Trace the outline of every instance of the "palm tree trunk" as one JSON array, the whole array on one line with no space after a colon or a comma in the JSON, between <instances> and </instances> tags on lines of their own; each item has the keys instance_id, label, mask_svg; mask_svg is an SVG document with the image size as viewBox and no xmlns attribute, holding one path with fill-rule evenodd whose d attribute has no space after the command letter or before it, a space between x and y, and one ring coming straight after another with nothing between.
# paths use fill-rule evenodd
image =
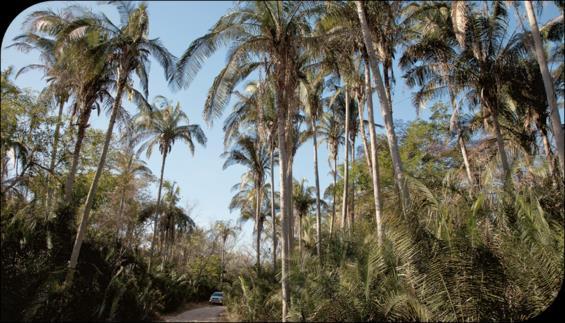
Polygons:
<instances>
[{"instance_id":1,"label":"palm tree trunk","mask_svg":"<svg viewBox=\"0 0 565 323\"><path fill-rule=\"evenodd\" d=\"M371 32L368 25L362 1L355 0L357 11L361 26L361 29L371 68L375 84L381 107L381 111L385 125L390 150L392 159L395 176L395 180L396 184L399 189L400 195L404 211L408 204L409 198L408 191L404 182L402 168L392 117L392 109L381 76L377 58L371 37Z\"/></svg>"},{"instance_id":2,"label":"palm tree trunk","mask_svg":"<svg viewBox=\"0 0 565 323\"><path fill-rule=\"evenodd\" d=\"M504 174L505 182L505 186L509 185L511 178L511 172L505 149L504 141L501 133L497 115L496 109L490 109L491 115L493 121L493 125L495 132L496 140L498 149L502 164Z\"/></svg>"},{"instance_id":3,"label":"palm tree trunk","mask_svg":"<svg viewBox=\"0 0 565 323\"><path fill-rule=\"evenodd\" d=\"M554 173L554 169L553 152L552 152L547 133L547 129L544 127L539 127L545 152L546 158L548 163L549 169L552 174Z\"/></svg>"},{"instance_id":4,"label":"palm tree trunk","mask_svg":"<svg viewBox=\"0 0 565 323\"><path fill-rule=\"evenodd\" d=\"M345 87L345 141L346 141L344 146L345 151L344 162L344 186L342 202L341 230L345 230L347 218L348 198L348 192L349 188L348 186L349 178L349 174L348 170L349 166L349 132L350 114L349 99L347 87Z\"/></svg>"},{"instance_id":5,"label":"palm tree trunk","mask_svg":"<svg viewBox=\"0 0 565 323\"><path fill-rule=\"evenodd\" d=\"M313 140L314 152L314 168L316 191L316 220L317 240L316 247L317 255L319 260L321 264L321 221L320 198L320 186L319 181L318 158L317 130L316 120L312 117Z\"/></svg>"},{"instance_id":6,"label":"palm tree trunk","mask_svg":"<svg viewBox=\"0 0 565 323\"><path fill-rule=\"evenodd\" d=\"M255 213L256 235L256 265L258 274L261 270L260 259L260 248L261 226L261 222L260 224L261 218L260 210L261 200L261 184L257 179L256 184L257 182L256 189L256 202Z\"/></svg>"},{"instance_id":7,"label":"palm tree trunk","mask_svg":"<svg viewBox=\"0 0 565 323\"><path fill-rule=\"evenodd\" d=\"M290 216L288 210L288 193L289 195L287 180L287 162L288 156L285 132L287 126L286 117L288 106L283 92L284 86L284 77L279 77L278 84L279 89L276 96L277 102L277 126L279 150L280 190L280 210L282 234L281 263L281 282L282 304L282 321L286 322L290 304L289 275L289 265L290 265L288 244L289 236L289 232L288 217Z\"/></svg>"},{"instance_id":8,"label":"palm tree trunk","mask_svg":"<svg viewBox=\"0 0 565 323\"><path fill-rule=\"evenodd\" d=\"M162 188L164 173L165 165L167 154L167 148L164 151L161 168L160 177L157 200L156 211L154 218L154 225L151 244L150 251L150 257L149 262L148 271L150 271L157 236L157 225L159 220L160 210L161 198Z\"/></svg>"},{"instance_id":9,"label":"palm tree trunk","mask_svg":"<svg viewBox=\"0 0 565 323\"><path fill-rule=\"evenodd\" d=\"M50 180L54 177L54 172L57 152L60 134L60 130L62 118L64 107L64 103L63 99L59 99L59 107L55 129L54 138L49 169L50 170L49 179L47 185L48 186L47 191L47 206L46 211L47 217L48 219L51 212L53 193L53 185Z\"/></svg>"},{"instance_id":10,"label":"palm tree trunk","mask_svg":"<svg viewBox=\"0 0 565 323\"><path fill-rule=\"evenodd\" d=\"M83 141L88 125L88 121L91 113L91 109L86 107L82 109L80 116L77 135L77 139L75 143L71 167L65 183L65 194L64 198L66 203L70 203L72 198L72 192L74 181L75 176L78 168L79 159Z\"/></svg>"},{"instance_id":11,"label":"palm tree trunk","mask_svg":"<svg viewBox=\"0 0 565 323\"><path fill-rule=\"evenodd\" d=\"M287 182L287 186L289 189L289 193L287 196L288 201L287 202L288 207L289 211L289 228L290 228L289 232L290 238L289 236L288 245L289 251L291 254L294 250L295 240L295 216L294 212L292 195L293 193L293 166L292 161L293 159L292 152L288 154L287 169L287 176L286 178Z\"/></svg>"},{"instance_id":12,"label":"palm tree trunk","mask_svg":"<svg viewBox=\"0 0 565 323\"><path fill-rule=\"evenodd\" d=\"M471 187L474 186L475 182L470 168L470 164L468 158L467 151L464 140L462 136L461 130L457 125L458 131L458 143L459 143L468 180ZM450 128L452 128L452 124L456 124L457 123L458 105L457 107L455 96L451 84L450 80L447 80L448 83L450 99L453 111L452 117L450 121Z\"/></svg>"},{"instance_id":13,"label":"palm tree trunk","mask_svg":"<svg viewBox=\"0 0 565 323\"><path fill-rule=\"evenodd\" d=\"M298 214L299 221L298 222L298 228L299 246L299 250L300 262L302 268L303 262L303 250L302 231L302 214Z\"/></svg>"},{"instance_id":14,"label":"palm tree trunk","mask_svg":"<svg viewBox=\"0 0 565 323\"><path fill-rule=\"evenodd\" d=\"M372 166L371 169L375 210L375 217L377 228L378 245L382 245L382 236L383 236L381 219L382 211L382 197L380 185L380 177L378 160L377 149L374 113L370 75L370 69L365 67L364 77L365 83L365 89L367 97L367 104L369 127ZM365 61L366 67L370 65L366 56Z\"/></svg>"},{"instance_id":15,"label":"palm tree trunk","mask_svg":"<svg viewBox=\"0 0 565 323\"><path fill-rule=\"evenodd\" d=\"M351 205L350 216L350 230L352 233L353 229L355 216L355 183L354 179L352 179L351 184L351 196L350 201ZM351 157L351 166L353 170L353 168L355 164L355 149L356 133L351 133L353 134L352 138L351 149L352 150Z\"/></svg>"},{"instance_id":16,"label":"palm tree trunk","mask_svg":"<svg viewBox=\"0 0 565 323\"><path fill-rule=\"evenodd\" d=\"M331 239L333 232L336 215L336 195L337 175L337 148L336 150L336 154L334 154L333 163L333 195L332 212L332 216L330 226L330 239Z\"/></svg>"},{"instance_id":17,"label":"palm tree trunk","mask_svg":"<svg viewBox=\"0 0 565 323\"><path fill-rule=\"evenodd\" d=\"M271 145L270 160L271 170L270 174L271 180L271 205L272 227L272 231L273 253L273 271L276 272L277 260L276 250L277 248L276 225L275 199L275 194L274 171L274 144L272 141Z\"/></svg>"},{"instance_id":18,"label":"palm tree trunk","mask_svg":"<svg viewBox=\"0 0 565 323\"><path fill-rule=\"evenodd\" d=\"M367 164L370 171L372 169L371 160L371 156L367 139L364 124L364 109L365 99L360 99L362 100L357 99L358 105L358 110L360 123L360 127L361 137L362 141ZM372 171L370 175L371 177L372 175Z\"/></svg>"},{"instance_id":19,"label":"palm tree trunk","mask_svg":"<svg viewBox=\"0 0 565 323\"><path fill-rule=\"evenodd\" d=\"M72 282L72 276L76 267L81 246L85 236L88 219L94 200L99 180L102 174L105 165L106 157L108 152L114 126L120 106L122 93L125 86L125 79L120 79L117 90L114 104L112 108L112 112L105 138L102 154L100 158L95 176L89 190L77 234L73 248L69 264L69 271L68 282Z\"/></svg>"},{"instance_id":20,"label":"palm tree trunk","mask_svg":"<svg viewBox=\"0 0 565 323\"><path fill-rule=\"evenodd\" d=\"M471 186L474 186L475 182L470 168L470 164L468 158L467 151L463 137L461 133L459 133L458 136L458 140L460 147L463 159L464 164L466 171L467 177Z\"/></svg>"},{"instance_id":21,"label":"palm tree trunk","mask_svg":"<svg viewBox=\"0 0 565 323\"><path fill-rule=\"evenodd\" d=\"M221 266L220 279L220 285L222 284L223 280L224 267L225 255L225 245L226 239L223 239L222 248L221 257L221 261L220 268Z\"/></svg>"},{"instance_id":22,"label":"palm tree trunk","mask_svg":"<svg viewBox=\"0 0 565 323\"><path fill-rule=\"evenodd\" d=\"M551 75L549 71L537 22L531 1L532 0L528 0L524 2L534 41L536 57L542 74L544 86L549 106L551 119L551 124L560 162L560 168L562 175L565 170L565 150L564 133L561 124L560 116L558 112L556 98Z\"/></svg>"}]
</instances>

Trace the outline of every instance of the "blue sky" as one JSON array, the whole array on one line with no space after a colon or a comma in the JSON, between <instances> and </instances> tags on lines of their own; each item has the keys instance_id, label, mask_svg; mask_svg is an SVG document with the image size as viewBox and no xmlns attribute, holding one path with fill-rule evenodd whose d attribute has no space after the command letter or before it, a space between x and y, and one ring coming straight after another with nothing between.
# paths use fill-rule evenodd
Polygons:
<instances>
[{"instance_id":1,"label":"blue sky","mask_svg":"<svg viewBox=\"0 0 565 323\"><path fill-rule=\"evenodd\" d=\"M175 102L179 101L192 123L201 124L208 138L207 148L196 146L195 156L191 156L186 146L179 142L175 144L167 161L165 172L165 179L176 181L180 185L182 195L181 206L186 206L187 202L197 205L192 216L199 226L206 227L218 220L237 220L239 216L237 211L230 213L227 207L232 195L230 188L238 182L244 170L241 166L234 166L222 171L223 160L219 157L223 150L223 133L221 127L224 118L231 109L233 99L221 119L214 122L214 126L209 128L202 119L202 110L208 91L214 78L225 64L226 48L222 48L208 59L188 89L174 92L170 89L165 81L162 69L156 62L152 62L149 77L149 97L150 101L157 95L163 95ZM149 1L148 5L150 38L160 38L163 44L176 56L180 56L192 40L205 34L212 25L234 5L231 1L192 1L188 2L166 1ZM24 18L33 11L48 8L57 10L78 2L64 1L53 1L34 5L21 13L12 21L2 41L1 69L12 65L17 69L39 60L36 53L23 54L15 49L6 49L13 38L22 32L21 28ZM394 118L408 121L416 118L415 110L411 103L409 92L402 80L400 71L395 71L397 82L393 97ZM313 151L312 144L309 140L299 150L296 157L293 172L297 179L306 178L310 185L314 185L313 174ZM22 87L40 90L45 84L39 72L29 72L20 76L15 83ZM319 150L320 182L323 191L331 182L330 169L326 160L328 155L326 147L322 145ZM110 5L100 5L96 2L79 2L84 5L106 13L115 23L119 22L116 9ZM248 250L252 245L252 223L246 223L237 245ZM558 15L555 5L547 3L539 22L542 23ZM90 120L93 127L106 130L107 119L103 114L99 116L93 115ZM154 174L159 174L161 157L155 152L147 162ZM381 114L376 113L376 122L382 124ZM136 107L129 105L129 112L134 113ZM428 114L424 110L421 116L425 118ZM278 173L275 183L278 187ZM510 19L514 19L512 9Z\"/></svg>"}]
</instances>

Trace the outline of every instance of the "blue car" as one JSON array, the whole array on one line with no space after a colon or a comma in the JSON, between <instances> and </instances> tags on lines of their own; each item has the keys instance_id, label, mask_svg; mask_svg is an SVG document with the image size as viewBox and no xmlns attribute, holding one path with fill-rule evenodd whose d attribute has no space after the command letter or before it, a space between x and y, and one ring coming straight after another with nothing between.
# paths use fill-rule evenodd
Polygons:
<instances>
[{"instance_id":1,"label":"blue car","mask_svg":"<svg viewBox=\"0 0 565 323\"><path fill-rule=\"evenodd\" d=\"M209 301L210 304L223 304L223 292L222 292L217 291L213 293L210 298Z\"/></svg>"}]
</instances>

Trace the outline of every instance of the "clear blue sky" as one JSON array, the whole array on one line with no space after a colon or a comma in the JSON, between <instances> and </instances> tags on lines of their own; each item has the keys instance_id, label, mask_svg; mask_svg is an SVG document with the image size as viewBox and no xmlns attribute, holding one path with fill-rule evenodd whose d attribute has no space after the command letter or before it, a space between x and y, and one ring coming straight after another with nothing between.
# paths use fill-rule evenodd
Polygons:
<instances>
[{"instance_id":1,"label":"clear blue sky","mask_svg":"<svg viewBox=\"0 0 565 323\"><path fill-rule=\"evenodd\" d=\"M162 95L174 101L179 101L192 123L201 124L208 138L207 148L196 146L195 156L191 156L186 146L179 142L174 145L166 166L164 178L175 181L180 185L182 195L181 206L186 206L187 202L198 204L192 217L199 226L207 227L216 220L237 220L239 216L237 210L230 214L228 205L232 195L230 188L238 182L244 169L238 166L232 166L226 170L222 170L223 161L220 156L224 149L223 144L222 119L215 121L213 128L208 128L202 119L202 110L208 91L214 78L225 64L226 48L220 48L204 65L188 89L176 92L172 91L165 81L161 67L156 62L152 62L149 77L149 98L151 102L155 95ZM200 1L188 2L166 1L148 2L150 38L160 38L164 45L176 56L180 56L192 40L205 34L212 25L233 6L232 1ZM57 10L78 2L64 1L53 1L34 5L21 13L12 21L2 41L1 69L5 69L12 64L16 69L37 61L39 56L35 53L24 54L14 49L5 49L14 37L22 33L21 29L24 18L33 11L48 8ZM401 78L401 71L395 70L397 82L393 97L394 118L406 121L416 119L415 111L410 102L410 90L406 88ZM313 151L312 144L309 140L298 150L293 171L296 179L307 178L310 185L314 185L313 174ZM45 83L39 72L29 72L20 76L16 82L19 86L39 90L44 87ZM331 182L330 169L326 161L328 155L326 147L322 145L319 150L320 166L320 183L323 191ZM96 2L80 2L80 4L106 13L115 23L119 23L116 9L110 5L100 5ZM245 225L238 245L247 249L252 245L252 222ZM559 15L554 4L548 2L539 23ZM92 115L91 120L92 127L106 130L107 119L102 113L101 116ZM160 155L155 152L147 162L154 174L158 174L160 169ZM382 118L378 112L376 122L382 124ZM232 100L223 117L231 111ZM129 112L134 113L136 107L129 105ZM512 11L510 19L515 19ZM427 117L425 110L421 116ZM278 174L275 182L278 187Z\"/></svg>"}]
</instances>

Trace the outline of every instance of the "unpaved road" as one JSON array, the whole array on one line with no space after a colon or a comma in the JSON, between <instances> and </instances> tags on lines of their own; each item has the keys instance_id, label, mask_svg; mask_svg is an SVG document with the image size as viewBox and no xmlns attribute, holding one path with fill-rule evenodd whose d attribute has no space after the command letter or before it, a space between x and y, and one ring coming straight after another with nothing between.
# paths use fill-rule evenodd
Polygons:
<instances>
[{"instance_id":1,"label":"unpaved road","mask_svg":"<svg viewBox=\"0 0 565 323\"><path fill-rule=\"evenodd\" d=\"M225 306L220 306L217 305L213 306L207 306L194 309L183 312L174 316L169 316L163 317L164 321L169 322L211 322L226 321L226 319L221 315L225 314Z\"/></svg>"}]
</instances>

